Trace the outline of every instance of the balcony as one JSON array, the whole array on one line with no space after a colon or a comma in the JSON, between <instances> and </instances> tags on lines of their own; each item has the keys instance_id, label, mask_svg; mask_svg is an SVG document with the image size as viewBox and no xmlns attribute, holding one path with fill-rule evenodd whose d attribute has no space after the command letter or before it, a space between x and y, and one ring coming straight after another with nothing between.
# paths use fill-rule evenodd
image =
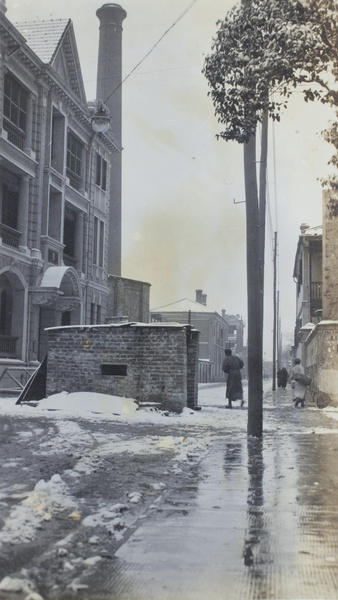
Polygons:
<instances>
[{"instance_id":1,"label":"balcony","mask_svg":"<svg viewBox=\"0 0 338 600\"><path fill-rule=\"evenodd\" d=\"M0 357L5 358L17 358L16 349L17 339L19 338L5 335L0 335Z\"/></svg>"},{"instance_id":2,"label":"balcony","mask_svg":"<svg viewBox=\"0 0 338 600\"><path fill-rule=\"evenodd\" d=\"M2 223L0 223L0 236L2 239L2 244L18 249L21 236L21 232L18 231Z\"/></svg>"},{"instance_id":3,"label":"balcony","mask_svg":"<svg viewBox=\"0 0 338 600\"><path fill-rule=\"evenodd\" d=\"M69 169L67 169L66 174L69 180L69 184L70 186L78 191L80 190L81 184L81 177L80 177L75 173Z\"/></svg>"},{"instance_id":4,"label":"balcony","mask_svg":"<svg viewBox=\"0 0 338 600\"><path fill-rule=\"evenodd\" d=\"M310 289L310 299L311 313L311 317L317 316L314 313L318 310L322 308L322 282L311 282Z\"/></svg>"},{"instance_id":5,"label":"balcony","mask_svg":"<svg viewBox=\"0 0 338 600\"><path fill-rule=\"evenodd\" d=\"M25 137L26 137L24 132L4 117L3 122L3 128L7 133L8 137L8 141L9 141L22 150L24 147Z\"/></svg>"}]
</instances>

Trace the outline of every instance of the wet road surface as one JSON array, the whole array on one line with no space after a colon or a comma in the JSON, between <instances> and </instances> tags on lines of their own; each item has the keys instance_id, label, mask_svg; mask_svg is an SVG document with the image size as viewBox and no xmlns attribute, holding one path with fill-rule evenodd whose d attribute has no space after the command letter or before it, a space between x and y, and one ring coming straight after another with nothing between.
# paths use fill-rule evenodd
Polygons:
<instances>
[{"instance_id":1,"label":"wet road surface","mask_svg":"<svg viewBox=\"0 0 338 600\"><path fill-rule=\"evenodd\" d=\"M338 473L337 459L338 453L337 422L316 408L294 409L290 391L279 390L274 396L266 394L265 413L265 431L263 440L247 439L243 430L246 419L242 410L225 411L219 417L225 419L229 429L224 431L224 440L215 444L201 464L197 487L186 487L159 508L156 515L145 521L117 551L114 567L100 585L118 600L176 600L317 599L336 599L338 595L338 516L337 507ZM201 391L199 403L222 405L223 389Z\"/></svg>"},{"instance_id":2,"label":"wet road surface","mask_svg":"<svg viewBox=\"0 0 338 600\"><path fill-rule=\"evenodd\" d=\"M131 427L125 424L114 424L116 443L121 445L121 453L111 456L104 451L106 441L112 438L112 424L71 423L66 427L84 428L82 447L73 447L71 435L61 439L58 427L53 421L3 419L5 443L1 445L3 473L8 472L1 485L20 491L33 486L41 475L46 479L56 473L64 474L81 463L81 477L75 480L72 491L82 504L83 511L93 511L97 503L126 502L124 491L138 486L143 495L142 505L135 505L119 542L101 532L95 550L103 560L88 570L83 568L83 560L93 554L80 522L70 524L68 515L61 513L43 527L34 543L2 551L0 559L1 576L27 573L34 580L43 600L108 600L336 600L338 596L338 520L337 501L338 479L338 413L336 409L322 411L308 403L305 409L294 409L291 390L266 391L264 399L264 434L262 440L248 439L246 433L247 409L224 410L224 386L202 387L198 398L204 415L195 427L165 419L164 425L147 425ZM142 436L155 436L154 441L169 435L210 437L209 451L179 464L167 453L156 455L142 453ZM140 439L140 453L128 454L128 439ZM59 539L69 556L56 558L55 549ZM68 583L78 572L81 576L79 589L70 588ZM165 472L166 489L161 492L157 486ZM0 600L9 600L13 595L0 591ZM66 560L75 569L68 574L64 567ZM3 467L12 462L20 466L20 470ZM17 600L26 600L27 594L14 594ZM55 449L55 453L42 454L47 447ZM73 535L67 547L65 540L68 533Z\"/></svg>"}]
</instances>

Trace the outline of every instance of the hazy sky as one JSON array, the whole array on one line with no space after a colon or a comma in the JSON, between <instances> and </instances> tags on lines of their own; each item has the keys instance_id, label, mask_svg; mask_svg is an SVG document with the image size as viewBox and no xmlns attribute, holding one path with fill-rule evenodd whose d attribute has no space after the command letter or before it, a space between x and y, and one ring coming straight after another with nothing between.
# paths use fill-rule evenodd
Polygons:
<instances>
[{"instance_id":1,"label":"hazy sky","mask_svg":"<svg viewBox=\"0 0 338 600\"><path fill-rule=\"evenodd\" d=\"M187 8L192 7L123 85L123 251L122 275L151 283L151 308L157 307L187 297L195 300L195 288L202 288L207 295L209 309L240 314L246 319L245 205L233 203L244 201L243 169L243 147L233 142L217 141L215 135L219 130L205 79L201 72L205 55L209 53L218 22L235 3L231 0L126 0L120 3L128 14L124 22L123 43L123 72L125 77ZM272 330L273 232L278 230L278 285L280 293L282 329L284 340L292 336L295 320L295 285L292 279L294 256L302 221L314 226L321 223L321 186L318 179L326 175L331 149L319 136L332 114L323 106L305 104L300 93L296 93L280 123L271 127L268 184L270 211L267 232L265 353L271 355ZM13 21L69 17L73 21L88 100L95 98L98 37L98 20L94 13L104 2L92 0L7 0L7 17Z\"/></svg>"}]
</instances>

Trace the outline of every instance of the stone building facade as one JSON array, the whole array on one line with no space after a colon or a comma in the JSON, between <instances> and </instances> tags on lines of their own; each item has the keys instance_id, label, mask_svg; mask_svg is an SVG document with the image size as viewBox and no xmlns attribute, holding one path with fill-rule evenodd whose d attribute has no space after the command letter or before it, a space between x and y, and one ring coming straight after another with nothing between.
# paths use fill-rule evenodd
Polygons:
<instances>
[{"instance_id":1,"label":"stone building facade","mask_svg":"<svg viewBox=\"0 0 338 600\"><path fill-rule=\"evenodd\" d=\"M63 19L16 24L11 23L6 16L5 0L0 1L0 302L0 389L6 386L4 377L11 367L23 377L30 367L43 359L47 351L47 327L87 323L105 323L109 296L108 274L121 275L121 92L108 96L121 79L121 47L122 25L126 13L118 4L108 3L98 10L100 33L97 92L98 100L88 103L85 94L72 21Z\"/></svg>"},{"instance_id":2,"label":"stone building facade","mask_svg":"<svg viewBox=\"0 0 338 600\"><path fill-rule=\"evenodd\" d=\"M197 376L199 332L187 325L122 323L117 325L79 326L48 329L49 347L47 366L46 395L64 391L71 392L81 390L133 398L140 402L154 402L162 409L180 413L186 406L193 408L197 406L198 398L198 383Z\"/></svg>"},{"instance_id":3,"label":"stone building facade","mask_svg":"<svg viewBox=\"0 0 338 600\"><path fill-rule=\"evenodd\" d=\"M329 207L330 197L329 191L325 191L323 195L323 226L322 249L322 309L321 320L309 331L305 331L304 351L304 361L307 373L312 377L312 382L310 392L317 405L321 407L328 405L338 406L338 216L331 216Z\"/></svg>"}]
</instances>

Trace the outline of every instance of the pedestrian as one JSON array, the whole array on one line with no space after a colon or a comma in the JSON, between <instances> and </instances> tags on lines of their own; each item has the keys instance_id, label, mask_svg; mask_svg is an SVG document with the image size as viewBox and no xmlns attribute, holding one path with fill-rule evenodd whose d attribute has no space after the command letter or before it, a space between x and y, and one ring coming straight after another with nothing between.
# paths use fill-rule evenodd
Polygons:
<instances>
[{"instance_id":1,"label":"pedestrian","mask_svg":"<svg viewBox=\"0 0 338 600\"><path fill-rule=\"evenodd\" d=\"M281 371L280 369L279 382L279 387L281 387L285 389L287 384L288 375L287 371L285 367L282 367Z\"/></svg>"},{"instance_id":2,"label":"pedestrian","mask_svg":"<svg viewBox=\"0 0 338 600\"><path fill-rule=\"evenodd\" d=\"M241 407L244 403L243 397L242 378L240 370L243 368L244 364L242 360L238 356L232 355L231 349L225 349L225 357L222 364L222 370L227 374L226 397L228 399L228 403L225 408L232 408L232 402L236 400L241 400Z\"/></svg>"},{"instance_id":3,"label":"pedestrian","mask_svg":"<svg viewBox=\"0 0 338 600\"><path fill-rule=\"evenodd\" d=\"M299 358L294 359L294 365L291 372L292 384L295 406L296 408L300 403L302 408L304 408L306 387L302 382L297 380L297 375L305 375L304 369Z\"/></svg>"}]
</instances>

